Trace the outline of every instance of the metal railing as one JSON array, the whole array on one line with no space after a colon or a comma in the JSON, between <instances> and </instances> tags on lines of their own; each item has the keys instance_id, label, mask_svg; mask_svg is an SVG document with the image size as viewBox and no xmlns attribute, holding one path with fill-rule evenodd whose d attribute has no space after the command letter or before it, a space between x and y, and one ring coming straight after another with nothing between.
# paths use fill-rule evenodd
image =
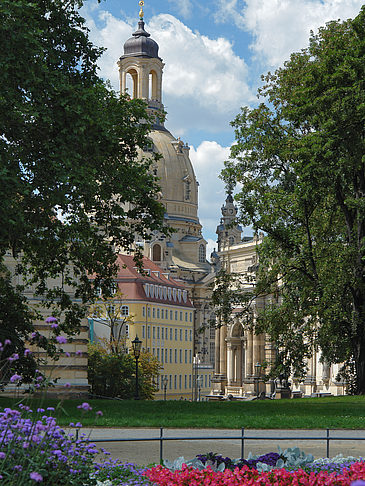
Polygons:
<instances>
[{"instance_id":1,"label":"metal railing","mask_svg":"<svg viewBox=\"0 0 365 486\"><path fill-rule=\"evenodd\" d=\"M326 435L318 437L318 436L303 437L297 436L293 437L263 436L245 436L245 428L241 428L241 435L231 436L191 436L187 437L171 436L164 436L164 428L160 426L160 433L158 437L140 438L98 439L93 439L92 442L96 443L127 442L148 442L159 441L159 455L160 463L163 464L163 447L165 441L174 441L197 440L201 441L208 440L239 440L241 444L241 458L244 458L245 450L245 442L249 440L270 440L274 441L283 440L293 440L297 441L302 440L315 440L326 441L326 457L330 458L330 441L346 441L350 440L354 441L359 440L365 440L365 437L338 437L330 435L330 429L326 429ZM79 431L77 428L76 433L76 439L79 435Z\"/></svg>"}]
</instances>

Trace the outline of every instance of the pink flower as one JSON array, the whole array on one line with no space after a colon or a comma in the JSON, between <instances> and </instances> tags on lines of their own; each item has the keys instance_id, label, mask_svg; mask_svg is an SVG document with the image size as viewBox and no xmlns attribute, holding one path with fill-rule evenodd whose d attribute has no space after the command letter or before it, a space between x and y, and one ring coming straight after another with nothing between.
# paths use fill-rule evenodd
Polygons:
<instances>
[{"instance_id":1,"label":"pink flower","mask_svg":"<svg viewBox=\"0 0 365 486\"><path fill-rule=\"evenodd\" d=\"M67 339L63 336L57 336L56 339L59 344L63 344L67 343Z\"/></svg>"}]
</instances>

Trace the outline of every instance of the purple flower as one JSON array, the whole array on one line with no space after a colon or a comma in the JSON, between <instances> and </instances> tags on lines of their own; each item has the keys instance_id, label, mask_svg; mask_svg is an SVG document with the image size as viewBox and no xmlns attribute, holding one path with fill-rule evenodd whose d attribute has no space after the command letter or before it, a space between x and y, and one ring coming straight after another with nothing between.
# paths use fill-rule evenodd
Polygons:
<instances>
[{"instance_id":1,"label":"purple flower","mask_svg":"<svg viewBox=\"0 0 365 486\"><path fill-rule=\"evenodd\" d=\"M25 349L24 352L24 356L26 357L30 355L31 353L32 352L28 349Z\"/></svg>"},{"instance_id":2,"label":"purple flower","mask_svg":"<svg viewBox=\"0 0 365 486\"><path fill-rule=\"evenodd\" d=\"M103 416L103 412L99 410L99 411L96 412L96 416L98 417L102 417Z\"/></svg>"},{"instance_id":3,"label":"purple flower","mask_svg":"<svg viewBox=\"0 0 365 486\"><path fill-rule=\"evenodd\" d=\"M69 352L65 352L65 356L68 357L70 357L71 356Z\"/></svg>"},{"instance_id":4,"label":"purple flower","mask_svg":"<svg viewBox=\"0 0 365 486\"><path fill-rule=\"evenodd\" d=\"M70 383L65 383L64 386L66 388L70 388L71 387Z\"/></svg>"},{"instance_id":5,"label":"purple flower","mask_svg":"<svg viewBox=\"0 0 365 486\"><path fill-rule=\"evenodd\" d=\"M57 336L56 339L59 344L63 344L67 343L67 339L63 336Z\"/></svg>"},{"instance_id":6,"label":"purple flower","mask_svg":"<svg viewBox=\"0 0 365 486\"><path fill-rule=\"evenodd\" d=\"M89 403L85 402L81 403L83 404L77 406L78 409L83 409L85 411L91 411L92 409L92 408Z\"/></svg>"},{"instance_id":7,"label":"purple flower","mask_svg":"<svg viewBox=\"0 0 365 486\"><path fill-rule=\"evenodd\" d=\"M47 407L47 411L55 411L55 408L53 407Z\"/></svg>"},{"instance_id":8,"label":"purple flower","mask_svg":"<svg viewBox=\"0 0 365 486\"><path fill-rule=\"evenodd\" d=\"M45 322L48 323L50 323L57 322L57 318L56 318L52 316L51 316L47 318L46 318Z\"/></svg>"},{"instance_id":9,"label":"purple flower","mask_svg":"<svg viewBox=\"0 0 365 486\"><path fill-rule=\"evenodd\" d=\"M6 455L4 452L0 452L0 459L5 459Z\"/></svg>"},{"instance_id":10,"label":"purple flower","mask_svg":"<svg viewBox=\"0 0 365 486\"><path fill-rule=\"evenodd\" d=\"M52 323L51 326L51 328L56 329L58 328L58 324L56 323Z\"/></svg>"},{"instance_id":11,"label":"purple flower","mask_svg":"<svg viewBox=\"0 0 365 486\"><path fill-rule=\"evenodd\" d=\"M76 356L82 356L82 351L78 350L75 352Z\"/></svg>"},{"instance_id":12,"label":"purple flower","mask_svg":"<svg viewBox=\"0 0 365 486\"><path fill-rule=\"evenodd\" d=\"M11 344L11 340L7 339L5 339L4 343L5 347L6 345L10 345Z\"/></svg>"},{"instance_id":13,"label":"purple flower","mask_svg":"<svg viewBox=\"0 0 365 486\"><path fill-rule=\"evenodd\" d=\"M31 472L30 474L30 478L35 481L38 482L44 481L43 480L43 479L42 475L37 472Z\"/></svg>"},{"instance_id":14,"label":"purple flower","mask_svg":"<svg viewBox=\"0 0 365 486\"><path fill-rule=\"evenodd\" d=\"M11 375L10 382L13 383L20 380L22 378L21 375L15 374L12 377Z\"/></svg>"},{"instance_id":15,"label":"purple flower","mask_svg":"<svg viewBox=\"0 0 365 486\"><path fill-rule=\"evenodd\" d=\"M19 359L19 355L16 353L15 352L12 356L8 357L8 361L11 362L15 361Z\"/></svg>"}]
</instances>

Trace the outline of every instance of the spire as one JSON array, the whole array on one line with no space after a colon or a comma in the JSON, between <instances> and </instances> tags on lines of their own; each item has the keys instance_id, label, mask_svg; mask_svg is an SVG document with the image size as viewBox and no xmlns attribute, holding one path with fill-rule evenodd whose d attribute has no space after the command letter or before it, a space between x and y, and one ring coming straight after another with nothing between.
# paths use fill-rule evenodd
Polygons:
<instances>
[{"instance_id":1,"label":"spire","mask_svg":"<svg viewBox=\"0 0 365 486\"><path fill-rule=\"evenodd\" d=\"M143 21L144 15L143 7L144 5L144 0L140 0L139 3L140 8L141 6L139 13L139 17L141 21Z\"/></svg>"}]
</instances>

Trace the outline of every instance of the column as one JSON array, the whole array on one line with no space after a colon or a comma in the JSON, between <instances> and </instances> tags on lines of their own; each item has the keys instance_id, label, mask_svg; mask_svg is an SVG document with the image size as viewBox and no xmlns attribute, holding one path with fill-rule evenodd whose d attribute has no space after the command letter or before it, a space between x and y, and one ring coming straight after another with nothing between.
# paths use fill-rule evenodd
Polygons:
<instances>
[{"instance_id":1,"label":"column","mask_svg":"<svg viewBox=\"0 0 365 486\"><path fill-rule=\"evenodd\" d=\"M220 374L220 334L221 328L217 328L215 331L215 374Z\"/></svg>"},{"instance_id":2,"label":"column","mask_svg":"<svg viewBox=\"0 0 365 486\"><path fill-rule=\"evenodd\" d=\"M220 329L220 374L225 375L226 375L227 370L226 353L226 336L227 330L226 326L222 326Z\"/></svg>"}]
</instances>

